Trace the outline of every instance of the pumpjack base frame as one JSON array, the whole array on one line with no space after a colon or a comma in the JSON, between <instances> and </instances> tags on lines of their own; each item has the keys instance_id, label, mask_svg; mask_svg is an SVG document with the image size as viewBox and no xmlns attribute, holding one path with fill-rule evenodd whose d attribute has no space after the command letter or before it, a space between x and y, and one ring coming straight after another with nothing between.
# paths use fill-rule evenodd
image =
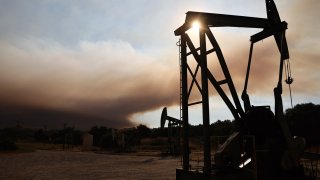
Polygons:
<instances>
[{"instance_id":1,"label":"pumpjack base frame","mask_svg":"<svg viewBox=\"0 0 320 180\"><path fill-rule=\"evenodd\" d=\"M211 174L206 174L202 172L194 171L186 171L182 169L176 169L176 180L253 180L252 174L249 172L243 169L236 169L230 170L229 168L228 172L221 173L215 172L209 173Z\"/></svg>"}]
</instances>

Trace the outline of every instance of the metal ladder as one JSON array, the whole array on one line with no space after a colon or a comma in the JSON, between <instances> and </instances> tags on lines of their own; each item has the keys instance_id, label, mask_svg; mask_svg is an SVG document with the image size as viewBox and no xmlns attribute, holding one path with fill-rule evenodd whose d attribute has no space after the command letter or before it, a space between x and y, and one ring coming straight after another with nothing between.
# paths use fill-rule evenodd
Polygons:
<instances>
[{"instance_id":1,"label":"metal ladder","mask_svg":"<svg viewBox=\"0 0 320 180\"><path fill-rule=\"evenodd\" d=\"M179 112L180 116L180 121L184 120L183 119L182 106L182 73L181 58L181 39L179 39L179 40L176 44L179 48L179 63L180 79L180 102L179 104L180 108L179 106L180 110ZM183 164L183 156L180 156L180 165L182 168ZM180 134L179 134L181 138L182 134L181 136L182 131L180 130ZM180 129L181 129L181 126L183 125L179 124Z\"/></svg>"},{"instance_id":2,"label":"metal ladder","mask_svg":"<svg viewBox=\"0 0 320 180\"><path fill-rule=\"evenodd\" d=\"M181 59L181 39L179 39L179 40L176 44L179 48L179 63L180 79L180 119L182 122L182 117L183 119L182 114L182 74Z\"/></svg>"}]
</instances>

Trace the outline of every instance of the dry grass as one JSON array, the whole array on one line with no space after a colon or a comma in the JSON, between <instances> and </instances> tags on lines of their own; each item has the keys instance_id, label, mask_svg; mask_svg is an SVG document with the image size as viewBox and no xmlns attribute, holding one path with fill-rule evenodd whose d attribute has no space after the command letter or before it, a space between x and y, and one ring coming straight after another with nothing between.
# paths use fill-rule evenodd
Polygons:
<instances>
[{"instance_id":1,"label":"dry grass","mask_svg":"<svg viewBox=\"0 0 320 180\"><path fill-rule=\"evenodd\" d=\"M0 154L0 179L175 179L175 170L179 165L179 158L155 156L143 156L123 154L122 155L102 154L98 154L90 152L77 152L55 151L47 151L44 150L27 153L4 153Z\"/></svg>"}]
</instances>

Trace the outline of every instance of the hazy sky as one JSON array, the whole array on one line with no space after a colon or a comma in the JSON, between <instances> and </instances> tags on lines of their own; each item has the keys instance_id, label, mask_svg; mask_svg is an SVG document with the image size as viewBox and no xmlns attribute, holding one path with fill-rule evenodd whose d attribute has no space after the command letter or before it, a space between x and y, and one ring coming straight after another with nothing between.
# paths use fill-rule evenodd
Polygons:
<instances>
[{"instance_id":1,"label":"hazy sky","mask_svg":"<svg viewBox=\"0 0 320 180\"><path fill-rule=\"evenodd\" d=\"M85 122L87 126L98 124L112 127L128 127L139 124L145 124L151 127L158 127L161 110L164 106L168 106L168 114L179 117L179 70L177 41L179 37L174 36L173 31L184 23L186 11L199 11L260 17L266 17L264 0L179 0L175 1L167 0L156 1L148 0L124 0L120 1L110 0L71 1L67 0L0 0L0 90L1 106L0 121L4 122L16 114L16 110L8 115L8 111L18 107L20 113L37 108L33 113L47 112L37 120L41 124L54 124L54 121L61 123L74 114L78 114L73 122L76 127ZM319 72L320 62L320 36L318 32L320 28L320 2L316 0L275 0L281 19L288 22L287 38L294 81L292 88L294 104L307 102L320 103L320 76ZM276 86L279 56L273 37L257 43L254 50L252 71L248 90L254 105L274 105L272 89ZM217 28L212 30L220 44L228 64L239 94L242 90L249 47L249 36L260 30L248 30L240 28ZM231 113L212 90L210 109L211 122L221 119L232 119ZM199 108L195 108L190 121L195 124L199 124ZM291 106L286 85L284 87L283 99L286 108ZM21 116L10 121L22 120L26 125L29 119L38 119L29 114L27 121ZM46 113L50 111L59 112L59 116ZM50 122L44 118L52 116ZM63 116L64 112L70 116ZM82 115L88 118L81 119Z\"/></svg>"}]
</instances>

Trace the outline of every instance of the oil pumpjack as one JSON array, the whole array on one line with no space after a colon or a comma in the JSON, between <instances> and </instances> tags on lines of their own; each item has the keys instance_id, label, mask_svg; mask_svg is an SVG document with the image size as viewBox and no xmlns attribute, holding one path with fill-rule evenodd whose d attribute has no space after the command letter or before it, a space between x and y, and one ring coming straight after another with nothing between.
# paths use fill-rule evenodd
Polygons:
<instances>
[{"instance_id":1,"label":"oil pumpjack","mask_svg":"<svg viewBox=\"0 0 320 180\"><path fill-rule=\"evenodd\" d=\"M166 154L177 155L178 155L181 153L180 142L180 136L181 124L181 120L175 118L167 115L167 109L165 106L162 111L161 117L160 124L161 129L163 129L165 125L165 122L168 121L168 148Z\"/></svg>"},{"instance_id":2,"label":"oil pumpjack","mask_svg":"<svg viewBox=\"0 0 320 180\"><path fill-rule=\"evenodd\" d=\"M285 34L287 27L287 23L281 20L275 4L273 0L265 0L266 4L267 18L251 17L188 11L186 17L184 24L174 31L175 35L180 37L179 49L180 57L181 93L181 109L182 115L180 120L173 118L161 117L161 125L163 126L166 119L173 123L182 125L182 152L183 154L182 169L176 169L176 179L187 179L242 180L304 179L303 170L299 164L299 159L306 143L303 138L292 136L286 122L283 117L282 88L283 74L284 68L288 68L289 58L289 53ZM249 96L247 92L254 43L273 36L280 53L278 83L274 89L275 109L273 114L269 106L255 106L251 105ZM251 42L243 92L241 96L245 108L243 109L239 99L225 59L215 37L210 29L217 27L232 27L255 28L263 30L251 36L250 41ZM210 123L209 114L209 99L208 86L210 82L231 112L236 122L236 129L215 153L211 158L211 147L209 127ZM190 166L189 157L190 153L189 142L189 114L188 107L197 104L202 104L203 132L203 169L200 171L194 171ZM207 57L210 53L215 53L224 76L224 79L218 80L208 68ZM199 32L199 47L195 47L187 32L191 28L194 21L198 21L201 25ZM196 102L189 102L190 92L197 88L201 95L201 100ZM196 62L196 67L194 71L189 67L188 58L191 54ZM285 69L287 74L285 81L290 85L293 81L290 75L290 69ZM230 91L231 99L225 91L225 88ZM206 48L209 42L212 46L211 50ZM201 76L200 81L196 77L199 72Z\"/></svg>"}]
</instances>

